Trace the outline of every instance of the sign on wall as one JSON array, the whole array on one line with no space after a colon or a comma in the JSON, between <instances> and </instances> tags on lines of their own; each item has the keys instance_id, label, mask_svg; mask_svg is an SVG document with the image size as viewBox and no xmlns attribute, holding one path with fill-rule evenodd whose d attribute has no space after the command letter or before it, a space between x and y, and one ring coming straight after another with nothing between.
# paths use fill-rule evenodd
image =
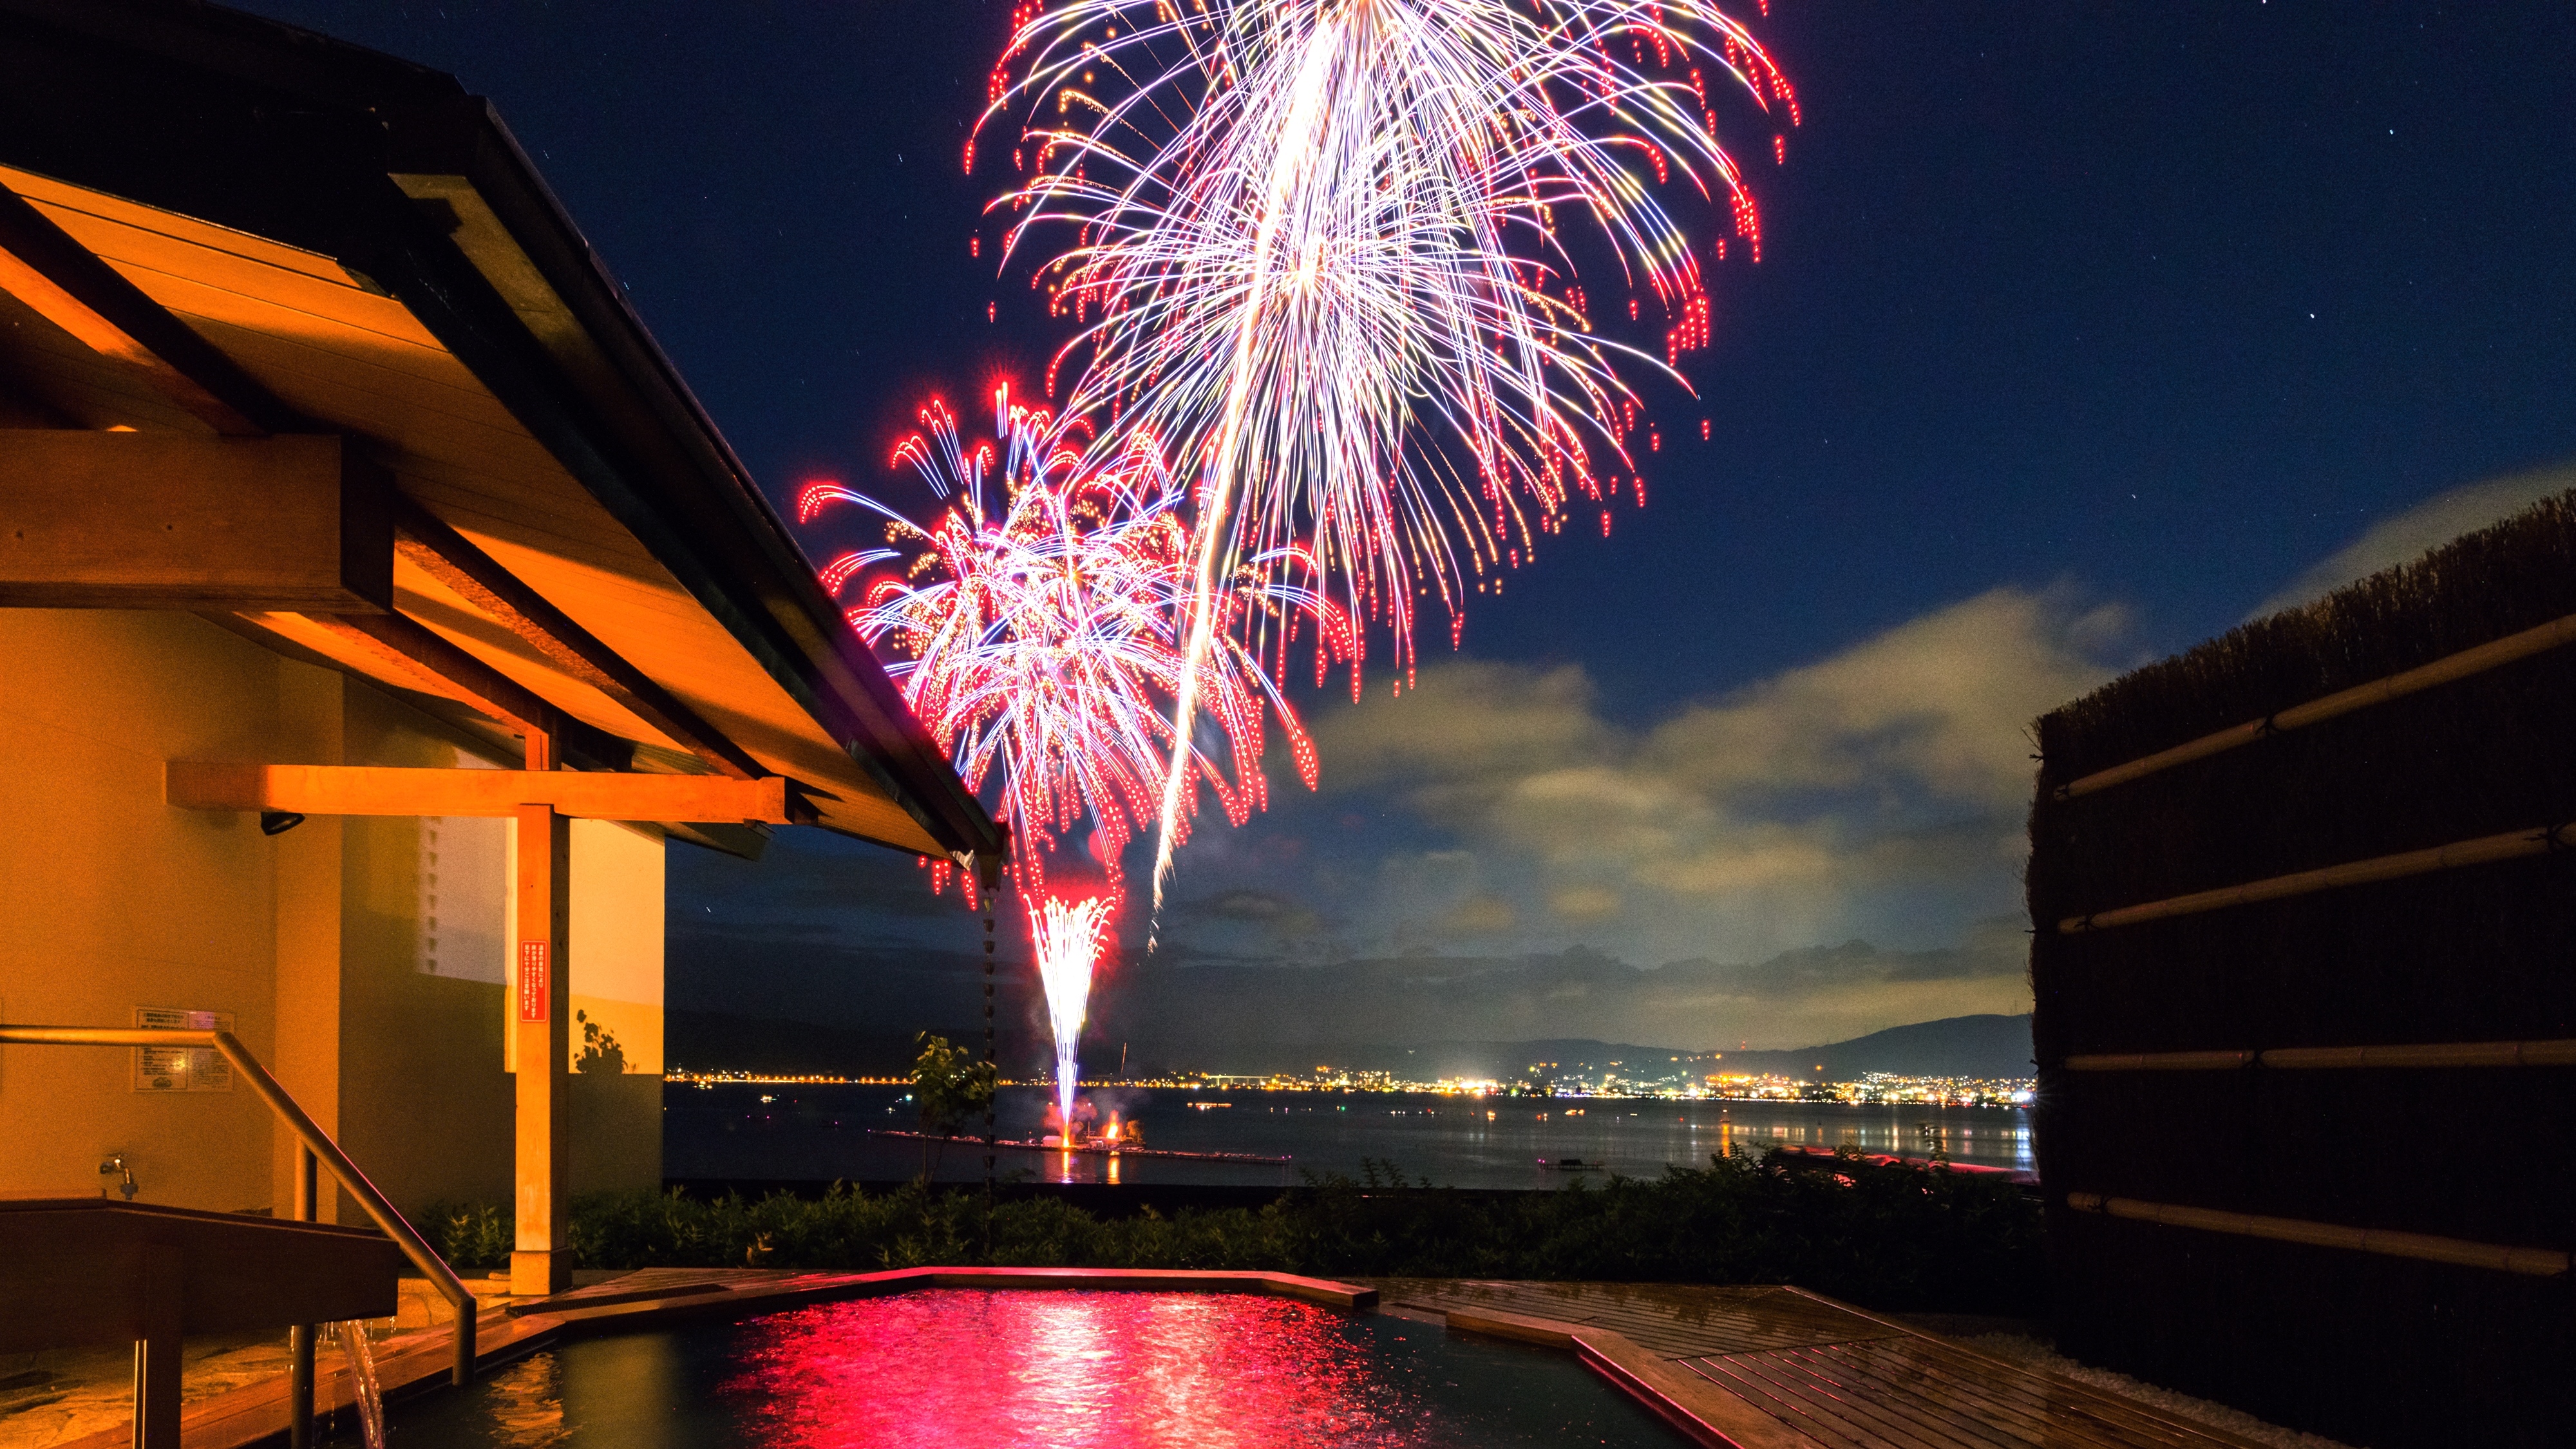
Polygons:
<instances>
[{"instance_id":1,"label":"sign on wall","mask_svg":"<svg viewBox=\"0 0 2576 1449\"><path fill-rule=\"evenodd\" d=\"M538 1030L553 1011L567 1016L567 1071L578 1074L659 1076L664 1070L665 844L659 832L618 821L572 820L568 939L560 956L549 955L545 1008L525 1029ZM506 989L496 993L495 1008L502 1022L503 1071L516 1073L523 1011L519 965L526 940L518 926L515 891L503 893L504 939L516 943L506 956ZM516 880L515 830L502 832L505 880ZM441 888L450 860L441 849Z\"/></svg>"},{"instance_id":2,"label":"sign on wall","mask_svg":"<svg viewBox=\"0 0 2576 1449\"><path fill-rule=\"evenodd\" d=\"M134 1049L132 1090L139 1092L231 1092L233 1071L224 1057L212 1047L145 1046ZM234 1014L173 1008L136 1007L135 1024L137 1028L206 1031L232 1031L235 1020Z\"/></svg>"},{"instance_id":3,"label":"sign on wall","mask_svg":"<svg viewBox=\"0 0 2576 1449\"><path fill-rule=\"evenodd\" d=\"M521 941L518 990L518 1020L527 1023L544 1023L549 1018L548 941L540 938Z\"/></svg>"}]
</instances>

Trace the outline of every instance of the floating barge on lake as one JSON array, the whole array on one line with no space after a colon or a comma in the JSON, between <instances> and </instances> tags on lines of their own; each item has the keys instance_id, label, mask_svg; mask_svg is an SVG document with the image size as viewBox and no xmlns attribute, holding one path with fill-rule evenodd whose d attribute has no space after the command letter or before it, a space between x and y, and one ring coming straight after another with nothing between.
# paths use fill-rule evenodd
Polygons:
<instances>
[{"instance_id":1,"label":"floating barge on lake","mask_svg":"<svg viewBox=\"0 0 2576 1449\"><path fill-rule=\"evenodd\" d=\"M1232 1162L1262 1165L1287 1165L1291 1157L1212 1151L1188 1151L1116 1145L1093 1141L1068 1146L1024 1139L997 1139L990 1144L993 1148L1045 1153ZM939 1135L898 1129L867 1129L869 1135L948 1144L985 1145L980 1137Z\"/></svg>"}]
</instances>

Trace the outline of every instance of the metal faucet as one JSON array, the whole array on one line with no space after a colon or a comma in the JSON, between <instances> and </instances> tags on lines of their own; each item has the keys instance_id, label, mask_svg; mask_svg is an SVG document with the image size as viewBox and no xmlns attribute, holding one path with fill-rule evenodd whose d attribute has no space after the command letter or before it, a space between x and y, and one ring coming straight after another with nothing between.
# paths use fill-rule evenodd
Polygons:
<instances>
[{"instance_id":1,"label":"metal faucet","mask_svg":"<svg viewBox=\"0 0 2576 1449\"><path fill-rule=\"evenodd\" d=\"M116 1153L109 1156L98 1169L102 1176L121 1174L122 1180L117 1189L126 1201L132 1201L140 1190L133 1174L132 1169L123 1153ZM107 1196L108 1188L102 1187L101 1197Z\"/></svg>"}]
</instances>

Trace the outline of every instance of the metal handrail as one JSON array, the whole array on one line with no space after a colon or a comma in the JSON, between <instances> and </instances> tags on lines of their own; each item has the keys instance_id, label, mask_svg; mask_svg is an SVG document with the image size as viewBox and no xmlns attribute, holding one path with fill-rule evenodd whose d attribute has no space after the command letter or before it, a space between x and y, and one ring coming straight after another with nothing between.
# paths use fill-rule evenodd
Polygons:
<instances>
[{"instance_id":1,"label":"metal handrail","mask_svg":"<svg viewBox=\"0 0 2576 1449\"><path fill-rule=\"evenodd\" d=\"M0 1024L0 1044L39 1044L197 1047L218 1050L333 1176L457 1311L452 1381L460 1387L471 1382L476 1359L476 1301L462 1281L329 1136L303 1110L268 1071L229 1031L25 1026Z\"/></svg>"}]
</instances>

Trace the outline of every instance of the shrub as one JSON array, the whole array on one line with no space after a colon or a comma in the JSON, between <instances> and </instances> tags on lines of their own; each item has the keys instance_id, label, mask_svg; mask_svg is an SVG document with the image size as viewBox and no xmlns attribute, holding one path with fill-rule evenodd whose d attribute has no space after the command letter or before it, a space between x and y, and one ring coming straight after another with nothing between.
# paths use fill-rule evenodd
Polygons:
<instances>
[{"instance_id":1,"label":"shrub","mask_svg":"<svg viewBox=\"0 0 2576 1449\"><path fill-rule=\"evenodd\" d=\"M574 1202L572 1246L582 1267L763 1267L870 1271L933 1264L1278 1270L1323 1276L1398 1276L1796 1284L1877 1309L2037 1314L2045 1297L2038 1203L2010 1183L1931 1167L1873 1167L1849 1160L1820 1171L1778 1153L1714 1158L1708 1166L1547 1192L1496 1194L1373 1185L1338 1175L1315 1178L1259 1210L1232 1208L1104 1219L1047 1196L1002 1201L986 1220L981 1193L914 1183L880 1195L837 1184L821 1198L692 1199L679 1192L588 1195ZM505 1257L499 1211L443 1209L431 1238Z\"/></svg>"},{"instance_id":2,"label":"shrub","mask_svg":"<svg viewBox=\"0 0 2576 1449\"><path fill-rule=\"evenodd\" d=\"M425 1208L415 1226L425 1239L452 1268L462 1269L506 1267L514 1240L514 1226L506 1207L494 1204L459 1204L437 1203Z\"/></svg>"}]
</instances>

